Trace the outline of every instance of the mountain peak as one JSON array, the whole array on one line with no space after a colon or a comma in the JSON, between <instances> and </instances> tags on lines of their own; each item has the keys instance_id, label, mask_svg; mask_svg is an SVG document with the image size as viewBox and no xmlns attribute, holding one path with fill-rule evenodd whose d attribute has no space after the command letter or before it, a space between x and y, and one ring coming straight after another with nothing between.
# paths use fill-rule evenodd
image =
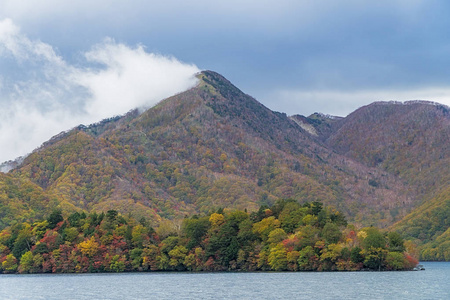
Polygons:
<instances>
[{"instance_id":1,"label":"mountain peak","mask_svg":"<svg viewBox=\"0 0 450 300\"><path fill-rule=\"evenodd\" d=\"M360 118L333 118L319 113L309 117L295 116L289 118L286 114L273 111L240 90L220 74L212 71L204 71L196 75L199 81L196 87L166 99L141 114L135 111L121 117L108 119L94 125L80 127L60 136L45 144L11 172L11 176L25 177L41 187L49 195L58 195L59 206L71 211L82 209L90 211L114 209L150 218L156 224L160 217L175 218L189 212L206 212L218 206L254 210L261 204L271 204L278 199L291 197L303 202L319 200L343 209L355 222L385 225L404 215L414 204L415 198L408 193L409 187L389 173L389 169L370 169L378 166L378 160L364 160L353 154L356 145L365 145L369 148L355 154L367 155L377 136L375 131L378 119L364 118L365 114L360 114ZM353 124L372 122L362 129L361 138L371 132L373 139L359 141L353 135L355 126L345 126L349 120ZM399 136L399 147L409 142L409 136ZM367 217L372 209L384 213L383 219L378 215ZM336 137L341 136L353 142L349 147ZM388 215L392 208L397 210L396 214Z\"/></svg>"},{"instance_id":2,"label":"mountain peak","mask_svg":"<svg viewBox=\"0 0 450 300\"><path fill-rule=\"evenodd\" d=\"M201 80L198 86L203 87L211 87L225 98L236 97L245 94L228 80L220 74L213 71L206 70L198 74L197 77Z\"/></svg>"}]
</instances>

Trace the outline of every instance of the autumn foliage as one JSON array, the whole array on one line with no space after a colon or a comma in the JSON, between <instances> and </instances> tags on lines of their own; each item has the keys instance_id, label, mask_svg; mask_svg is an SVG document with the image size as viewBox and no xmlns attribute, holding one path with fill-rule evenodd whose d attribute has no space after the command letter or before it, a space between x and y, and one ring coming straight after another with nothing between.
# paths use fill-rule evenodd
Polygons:
<instances>
[{"instance_id":1,"label":"autumn foliage","mask_svg":"<svg viewBox=\"0 0 450 300\"><path fill-rule=\"evenodd\" d=\"M31 250L29 236L38 240L32 242L47 255L59 246L61 235L65 243L77 243L77 251L91 243L92 233L112 230L115 225L110 222L103 224L93 217L95 212L118 211L122 217L132 215L136 220L146 219L155 229L157 238L164 240L179 233L184 216L200 215L213 218L206 231L214 232L217 236L205 232L206 220L198 229L193 223L185 228L195 236L185 245L190 252L192 247L201 245L204 236L213 242L240 244L238 240L218 238L231 232L226 214L216 211L218 207L240 210L257 211L260 224L255 224L254 234L264 243L273 244L285 235L278 228L288 235L287 268L298 268L299 260L312 259L304 268L312 268L321 263L316 258L323 246L307 242L312 236L320 235L324 242L334 244L341 240L332 213L327 226L319 207L313 207L313 213L305 215L289 202L283 209L275 204L282 199L293 198L301 202L322 203L338 209L359 228L371 225L398 231L411 243L419 245L422 260L449 260L450 172L450 110L446 106L420 102L398 103L375 103L361 108L344 118L314 114L308 117L292 116L272 111L236 87L217 73L205 71L198 75L198 86L165 100L144 112L136 110L86 126L82 125L54 137L22 160L15 162L15 168L5 174L0 172L0 229L27 223L32 233L21 228L13 256L18 257ZM250 253L240 251L236 261L251 260L261 268L270 261L281 268L277 258L285 256L282 248L270 252L257 248ZM48 218L48 224L35 225L55 209L62 210L66 217L83 210L87 215L76 224L66 219L72 225L57 234L45 232L57 228L58 218ZM188 253L190 266L198 266L201 259L206 269L213 270L218 266L212 255ZM132 246L145 250L146 228L131 228ZM95 253L84 250L83 262L99 255L105 242L94 236L93 245L99 245ZM120 271L124 265L124 256L112 253L107 256ZM144 266L155 269L166 261L157 262L146 253ZM327 257L327 265L349 266ZM219 265L235 256L235 252L228 252ZM208 254L218 250L212 247L201 246ZM14 269L14 259L9 257L8 264ZM80 233L90 240L80 240ZM177 249L176 253L184 253L184 249ZM212 216L211 211L223 216Z\"/></svg>"},{"instance_id":2,"label":"autumn foliage","mask_svg":"<svg viewBox=\"0 0 450 300\"><path fill-rule=\"evenodd\" d=\"M172 222L172 230L154 229L144 218L139 221L130 216L124 216L114 210L99 214L93 213L75 212L63 218L60 211L55 211L45 220L37 221L32 224L20 223L0 231L0 270L4 273L65 273L147 271L229 271L233 270L248 271L327 271L372 270L408 270L416 266L417 260L405 251L402 238L395 232L387 233L373 227L358 229L348 223L343 215L317 202L300 204L293 200L280 200L271 207L264 206L252 213L236 210L219 210L203 216L195 215L176 221L161 222L162 228ZM62 220L52 226L51 220Z\"/></svg>"}]
</instances>

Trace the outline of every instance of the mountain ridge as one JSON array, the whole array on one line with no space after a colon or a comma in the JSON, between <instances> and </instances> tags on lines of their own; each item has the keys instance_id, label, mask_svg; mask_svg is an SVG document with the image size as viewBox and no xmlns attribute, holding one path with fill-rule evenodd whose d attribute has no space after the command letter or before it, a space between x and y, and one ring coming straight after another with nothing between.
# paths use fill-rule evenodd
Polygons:
<instances>
[{"instance_id":1,"label":"mountain ridge","mask_svg":"<svg viewBox=\"0 0 450 300\"><path fill-rule=\"evenodd\" d=\"M105 211L112 209L146 218L153 224L158 224L161 220L182 218L185 214L204 213L222 207L255 210L262 205L271 205L278 199L293 198L300 202L320 201L345 213L350 220L360 226L377 225L383 227L392 226L447 185L448 170L438 167L448 160L446 137L448 130L448 107L433 105L434 110L423 109L423 102L399 106L393 103L368 105L343 118L331 118L317 113L308 117L292 116L272 111L250 96L245 94L219 74L211 71L205 71L197 75L199 82L195 87L163 100L154 107L142 112L134 110L123 116L110 118L88 126L81 125L50 140L28 156L20 165L5 176L29 181L49 199L47 207L38 207L41 215L57 206L67 212L80 211ZM427 173L436 172L439 179L414 177L414 164L400 154L405 148ZM401 117L398 107L417 107L406 116L421 116L420 124ZM409 146L408 133L417 133ZM4 207L10 207L9 197L4 197ZM431 138L435 150L425 145ZM393 143L392 133L397 134L398 144ZM427 132L426 139L420 134L420 130ZM367 118L367 112L373 109L374 113ZM427 155L421 154L421 149L427 149ZM437 133L431 129L441 128ZM423 179L423 185L416 184Z\"/></svg>"}]
</instances>

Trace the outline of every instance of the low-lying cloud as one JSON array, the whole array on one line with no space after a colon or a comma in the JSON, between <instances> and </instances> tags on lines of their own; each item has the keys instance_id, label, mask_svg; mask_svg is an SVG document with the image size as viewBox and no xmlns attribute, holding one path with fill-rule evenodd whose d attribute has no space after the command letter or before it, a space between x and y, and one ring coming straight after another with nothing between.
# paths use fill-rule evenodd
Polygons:
<instances>
[{"instance_id":1,"label":"low-lying cloud","mask_svg":"<svg viewBox=\"0 0 450 300\"><path fill-rule=\"evenodd\" d=\"M90 124L112 116L123 114L134 108L148 108L165 98L192 87L196 82L195 74L200 70L194 65L182 63L175 58L147 52L144 47L140 45L133 47L116 42L108 37L85 53L81 53L79 61L70 63L60 55L52 46L41 41L28 38L9 18L0 22L0 106L0 162L12 159L28 153L56 134L80 124Z\"/></svg>"}]
</instances>

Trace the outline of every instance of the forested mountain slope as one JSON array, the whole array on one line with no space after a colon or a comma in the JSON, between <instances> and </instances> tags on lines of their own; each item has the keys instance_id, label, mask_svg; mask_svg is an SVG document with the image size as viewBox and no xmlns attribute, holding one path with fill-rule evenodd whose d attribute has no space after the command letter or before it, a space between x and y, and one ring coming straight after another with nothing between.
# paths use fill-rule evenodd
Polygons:
<instances>
[{"instance_id":1,"label":"forested mountain slope","mask_svg":"<svg viewBox=\"0 0 450 300\"><path fill-rule=\"evenodd\" d=\"M77 210L102 211L113 209L150 219L155 224L163 218L181 218L187 213L206 212L221 207L255 210L261 205L271 205L278 199L293 198L301 202L321 201L342 211L353 221L362 225L373 225L387 226L409 212L415 200L407 185L386 172L354 161L332 151L300 126L298 122L281 113L273 112L238 89L217 73L206 71L198 75L200 83L194 88L165 100L140 115L137 111L90 126L81 126L56 137L28 156L18 168L10 172L10 176L28 179L40 187L48 198L58 202L58 206L69 213Z\"/></svg>"},{"instance_id":2,"label":"forested mountain slope","mask_svg":"<svg viewBox=\"0 0 450 300\"><path fill-rule=\"evenodd\" d=\"M448 238L450 207L450 109L446 106L434 103L421 101L412 101L404 103L390 102L379 102L360 108L345 118L341 119L328 119L316 114L304 120L315 126L319 139L325 142L327 146L341 154L358 161L368 166L375 167L394 175L405 182L416 195L416 209L392 227L406 236L412 238L420 243L425 241L427 251L425 259L450 260L450 242Z\"/></svg>"},{"instance_id":3,"label":"forested mountain slope","mask_svg":"<svg viewBox=\"0 0 450 300\"><path fill-rule=\"evenodd\" d=\"M412 101L407 103L387 102L374 103L359 109L340 121L333 132L326 140L327 145L342 154L357 160L369 166L378 167L403 179L416 188L419 194L435 193L443 186L449 185L450 179L450 171L443 166L450 166L450 109L443 105L420 101Z\"/></svg>"},{"instance_id":4,"label":"forested mountain slope","mask_svg":"<svg viewBox=\"0 0 450 300\"><path fill-rule=\"evenodd\" d=\"M12 176L8 174L0 173L0 228L4 228L9 225L19 222L24 222L45 217L48 212L59 203L56 201L51 201L42 188L28 179Z\"/></svg>"},{"instance_id":5,"label":"forested mountain slope","mask_svg":"<svg viewBox=\"0 0 450 300\"><path fill-rule=\"evenodd\" d=\"M242 92L219 74L209 71L198 74L198 86L162 101L156 106L143 112L137 110L87 126L82 125L56 136L32 153L7 174L0 174L1 227L20 221L32 221L50 213L55 208L60 208L66 215L76 211L106 211L113 209L138 219L145 218L155 226L165 219L176 220L195 213L205 214L223 207L254 211L262 205L273 205L277 200L292 198L301 203L319 201L344 213L350 221L360 226L392 226L405 235L422 242L445 241L448 222L445 213L448 209L450 178L450 134L449 107L426 102L390 103L375 103L361 108L344 118L315 114L309 117L291 116L272 111Z\"/></svg>"},{"instance_id":6,"label":"forested mountain slope","mask_svg":"<svg viewBox=\"0 0 450 300\"><path fill-rule=\"evenodd\" d=\"M420 258L423 260L429 260L450 261L450 185L448 185L435 196L430 199L426 199L424 203L409 214L399 222L393 225L392 229L401 233L402 235L411 239L421 246L421 254Z\"/></svg>"}]
</instances>

